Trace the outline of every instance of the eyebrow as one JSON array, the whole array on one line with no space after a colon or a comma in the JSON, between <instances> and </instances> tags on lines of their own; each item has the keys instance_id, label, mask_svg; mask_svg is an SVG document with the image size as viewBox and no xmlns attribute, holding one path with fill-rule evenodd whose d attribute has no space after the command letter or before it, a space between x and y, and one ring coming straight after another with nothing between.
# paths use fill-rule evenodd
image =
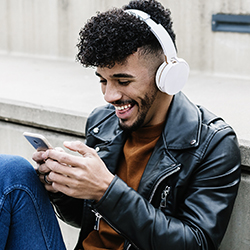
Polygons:
<instances>
[{"instance_id":1,"label":"eyebrow","mask_svg":"<svg viewBox=\"0 0 250 250\"><path fill-rule=\"evenodd\" d=\"M129 74L123 73L120 73L112 75L109 77L114 78L135 78L135 76ZM98 72L95 72L96 76L103 78Z\"/></svg>"},{"instance_id":2,"label":"eyebrow","mask_svg":"<svg viewBox=\"0 0 250 250\"><path fill-rule=\"evenodd\" d=\"M116 78L136 78L134 76L129 74L123 73L118 73L120 74L115 74L111 77Z\"/></svg>"}]
</instances>

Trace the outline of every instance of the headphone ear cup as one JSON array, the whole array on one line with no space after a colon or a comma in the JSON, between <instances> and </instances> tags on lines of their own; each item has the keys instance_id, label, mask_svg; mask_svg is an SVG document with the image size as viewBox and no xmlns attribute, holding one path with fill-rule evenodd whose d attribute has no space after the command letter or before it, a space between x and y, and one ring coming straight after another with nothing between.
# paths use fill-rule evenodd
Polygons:
<instances>
[{"instance_id":1,"label":"headphone ear cup","mask_svg":"<svg viewBox=\"0 0 250 250\"><path fill-rule=\"evenodd\" d=\"M168 63L165 62L161 64L156 73L156 84L160 91L161 91L170 95L173 95L179 92L183 88L187 81L189 73L189 67L185 60L179 58L176 61Z\"/></svg>"}]
</instances>

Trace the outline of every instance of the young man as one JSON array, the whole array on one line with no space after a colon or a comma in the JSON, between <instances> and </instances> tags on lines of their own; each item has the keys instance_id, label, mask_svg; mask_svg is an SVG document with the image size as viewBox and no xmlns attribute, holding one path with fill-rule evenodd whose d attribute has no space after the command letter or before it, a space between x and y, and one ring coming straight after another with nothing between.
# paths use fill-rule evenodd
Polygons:
<instances>
[{"instance_id":1,"label":"young man","mask_svg":"<svg viewBox=\"0 0 250 250\"><path fill-rule=\"evenodd\" d=\"M156 1L132 1L122 9L113 9L91 18L80 32L78 60L86 67L95 66L104 97L109 104L93 111L88 120L86 128L86 145L80 142L65 142L64 146L73 151L77 151L80 156L74 156L61 151L53 150L35 153L33 158L39 165L40 179L49 193L59 215L65 222L81 228L78 244L75 249L156 249L174 249L178 250L189 249L218 249L228 224L240 180L240 155L234 131L221 119L203 108L195 106L181 92L174 94L169 91L162 92L162 87L157 88L159 71L167 57L163 47L147 23L134 12L124 11L126 9L140 10L150 15L154 22L159 23L166 29L174 44L175 36L172 30L172 24L169 11ZM164 78L165 84L172 84L182 80L182 74L186 74L185 66L177 75ZM173 62L173 67L183 62L176 60L165 63L164 68Z\"/></svg>"}]
</instances>

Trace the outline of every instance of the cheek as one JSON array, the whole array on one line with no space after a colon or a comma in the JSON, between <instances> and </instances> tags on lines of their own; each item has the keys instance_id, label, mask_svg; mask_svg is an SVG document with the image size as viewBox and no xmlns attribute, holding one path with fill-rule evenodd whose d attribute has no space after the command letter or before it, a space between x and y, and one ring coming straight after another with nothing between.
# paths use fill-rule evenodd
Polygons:
<instances>
[{"instance_id":1,"label":"cheek","mask_svg":"<svg viewBox=\"0 0 250 250\"><path fill-rule=\"evenodd\" d=\"M158 89L155 83L153 82L155 81L148 82L144 81L146 82L142 82L140 86L139 85L137 89L136 89L134 93L138 93L137 97L138 96L141 100L141 98L143 99L148 97L155 96L156 92L158 92Z\"/></svg>"},{"instance_id":2,"label":"cheek","mask_svg":"<svg viewBox=\"0 0 250 250\"><path fill-rule=\"evenodd\" d=\"M152 76L147 75L145 76L144 74L144 76L140 78L140 85L139 83L137 87L142 90L147 91L149 91L153 89L157 88L155 81L155 77L154 75Z\"/></svg>"}]
</instances>

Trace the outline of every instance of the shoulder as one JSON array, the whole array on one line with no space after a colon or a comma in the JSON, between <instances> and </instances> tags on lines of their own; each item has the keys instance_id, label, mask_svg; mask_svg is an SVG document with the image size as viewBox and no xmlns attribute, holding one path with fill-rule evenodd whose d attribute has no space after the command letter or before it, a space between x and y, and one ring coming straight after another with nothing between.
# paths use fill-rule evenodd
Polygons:
<instances>
[{"instance_id":1,"label":"shoulder","mask_svg":"<svg viewBox=\"0 0 250 250\"><path fill-rule=\"evenodd\" d=\"M113 106L109 104L106 104L108 105L98 107L93 110L90 114L87 121L87 128L91 126L92 125L98 124L107 119L111 116L115 115L115 110Z\"/></svg>"},{"instance_id":2,"label":"shoulder","mask_svg":"<svg viewBox=\"0 0 250 250\"><path fill-rule=\"evenodd\" d=\"M200 138L200 144L197 153L199 153L199 157L202 161L206 159L211 159L209 160L214 161L219 160L229 167L231 165L240 165L240 152L236 133L230 125L225 122L222 118L215 115L203 107L198 106L201 113L202 121L201 131Z\"/></svg>"},{"instance_id":3,"label":"shoulder","mask_svg":"<svg viewBox=\"0 0 250 250\"><path fill-rule=\"evenodd\" d=\"M87 139L86 141L87 145L92 146L96 144L97 143L107 143L113 140L121 130L119 126L119 120L116 115L114 107L111 105L107 105L105 106L99 107L94 110L93 111L90 115L87 121L85 134Z\"/></svg>"},{"instance_id":4,"label":"shoulder","mask_svg":"<svg viewBox=\"0 0 250 250\"><path fill-rule=\"evenodd\" d=\"M236 134L230 125L225 122L222 118L214 114L202 106L196 105L192 102L182 93L176 95L169 112L168 118L164 132L166 144L168 149L173 150L178 154L183 155L183 154L191 156L192 155L199 163L210 155L222 157L229 159L232 157L232 153L238 157L239 157L239 149Z\"/></svg>"},{"instance_id":5,"label":"shoulder","mask_svg":"<svg viewBox=\"0 0 250 250\"><path fill-rule=\"evenodd\" d=\"M201 126L202 124L201 133L201 137L206 140L211 140L215 137L223 138L228 136L232 136L236 141L236 134L232 127L227 123L220 117L215 115L204 107L198 106L199 109L201 114Z\"/></svg>"}]
</instances>

